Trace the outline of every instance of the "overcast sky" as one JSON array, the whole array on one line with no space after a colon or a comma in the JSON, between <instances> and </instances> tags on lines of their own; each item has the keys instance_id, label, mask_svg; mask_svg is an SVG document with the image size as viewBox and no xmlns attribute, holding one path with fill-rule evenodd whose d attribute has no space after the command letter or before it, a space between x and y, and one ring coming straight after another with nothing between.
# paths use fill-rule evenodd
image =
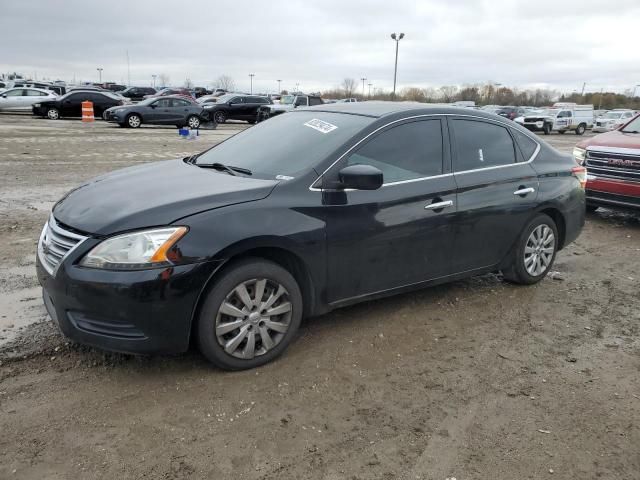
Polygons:
<instances>
[{"instance_id":1,"label":"overcast sky","mask_svg":"<svg viewBox=\"0 0 640 480\"><path fill-rule=\"evenodd\" d=\"M282 87L291 89L299 82L301 90L312 91L340 86L343 78L366 78L374 87L392 89L395 47L390 32L405 32L405 38L400 42L397 87L459 85L491 81L514 87L549 87L568 92L581 89L585 81L587 91L611 90L624 91L640 83L640 50L639 46L640 0L406 0L240 1L111 0L105 3L88 0L0 0L0 72L18 71L30 76L98 81L97 67L103 67L103 81L127 82L127 49L129 53L131 84L150 85L152 74L166 74L177 87L188 77L197 85L211 85L222 73L233 77L239 90L249 90L249 73L255 73L254 91L276 91L278 78L283 80Z\"/></svg>"}]
</instances>

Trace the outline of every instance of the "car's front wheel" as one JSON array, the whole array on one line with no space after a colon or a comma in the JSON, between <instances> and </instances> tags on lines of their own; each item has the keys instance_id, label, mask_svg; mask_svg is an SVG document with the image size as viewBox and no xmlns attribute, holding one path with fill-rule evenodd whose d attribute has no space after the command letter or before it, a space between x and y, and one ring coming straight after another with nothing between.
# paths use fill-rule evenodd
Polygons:
<instances>
[{"instance_id":1,"label":"car's front wheel","mask_svg":"<svg viewBox=\"0 0 640 480\"><path fill-rule=\"evenodd\" d=\"M503 275L506 280L521 284L533 284L542 280L552 267L558 246L558 234L557 227L552 218L545 214L539 214L525 227L512 252L509 266L503 270Z\"/></svg>"},{"instance_id":2,"label":"car's front wheel","mask_svg":"<svg viewBox=\"0 0 640 480\"><path fill-rule=\"evenodd\" d=\"M301 322L303 305L300 289L295 279L287 270L272 262L256 258L241 261L233 265L221 274L207 294L198 317L198 338L201 351L205 357L218 367L227 370L238 370L254 368L269 362L281 354L288 346L295 334Z\"/></svg>"},{"instance_id":3,"label":"car's front wheel","mask_svg":"<svg viewBox=\"0 0 640 480\"><path fill-rule=\"evenodd\" d=\"M132 128L138 128L142 125L142 120L139 115L135 114L131 114L127 117L126 121L127 125Z\"/></svg>"},{"instance_id":4,"label":"car's front wheel","mask_svg":"<svg viewBox=\"0 0 640 480\"><path fill-rule=\"evenodd\" d=\"M51 108L47 109L47 118L48 118L52 120L56 120L60 118L60 114L58 109L53 107L49 107Z\"/></svg>"},{"instance_id":5,"label":"car's front wheel","mask_svg":"<svg viewBox=\"0 0 640 480\"><path fill-rule=\"evenodd\" d=\"M227 118L227 116L225 112L222 111L218 111L214 113L213 118L216 123L218 123L222 124L226 122Z\"/></svg>"},{"instance_id":6,"label":"car's front wheel","mask_svg":"<svg viewBox=\"0 0 640 480\"><path fill-rule=\"evenodd\" d=\"M579 124L575 131L575 134L578 135L582 135L585 133L586 129L586 125L584 124Z\"/></svg>"}]
</instances>

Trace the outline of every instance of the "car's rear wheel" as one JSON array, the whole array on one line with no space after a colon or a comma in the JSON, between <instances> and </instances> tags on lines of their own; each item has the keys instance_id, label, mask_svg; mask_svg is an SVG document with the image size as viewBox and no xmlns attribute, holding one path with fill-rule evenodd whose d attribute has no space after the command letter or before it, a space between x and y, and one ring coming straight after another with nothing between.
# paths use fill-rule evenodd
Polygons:
<instances>
[{"instance_id":1,"label":"car's rear wheel","mask_svg":"<svg viewBox=\"0 0 640 480\"><path fill-rule=\"evenodd\" d=\"M201 351L206 358L220 368L228 370L239 370L253 368L269 362L278 356L286 349L299 327L302 317L303 302L299 286L291 274L279 265L263 259L251 258L239 262L229 268L217 279L205 298L198 319L198 338Z\"/></svg>"},{"instance_id":2,"label":"car's rear wheel","mask_svg":"<svg viewBox=\"0 0 640 480\"><path fill-rule=\"evenodd\" d=\"M586 125L584 124L579 124L575 131L575 134L578 135L582 135L585 133L586 129Z\"/></svg>"},{"instance_id":3,"label":"car's rear wheel","mask_svg":"<svg viewBox=\"0 0 640 480\"><path fill-rule=\"evenodd\" d=\"M187 117L187 126L188 126L193 129L197 129L199 128L201 123L199 117L194 115Z\"/></svg>"},{"instance_id":4,"label":"car's rear wheel","mask_svg":"<svg viewBox=\"0 0 640 480\"><path fill-rule=\"evenodd\" d=\"M509 281L521 284L534 284L543 279L552 267L558 246L558 234L557 227L552 218L545 214L538 214L524 229L515 246L510 259L511 264L503 271L504 278Z\"/></svg>"},{"instance_id":5,"label":"car's rear wheel","mask_svg":"<svg viewBox=\"0 0 640 480\"><path fill-rule=\"evenodd\" d=\"M221 111L218 111L214 113L213 117L215 122L221 124L226 122L227 118L227 116L225 112Z\"/></svg>"},{"instance_id":6,"label":"car's rear wheel","mask_svg":"<svg viewBox=\"0 0 640 480\"><path fill-rule=\"evenodd\" d=\"M127 116L126 122L129 127L134 128L138 128L142 125L142 120L140 116L136 114L131 114Z\"/></svg>"},{"instance_id":7,"label":"car's rear wheel","mask_svg":"<svg viewBox=\"0 0 640 480\"><path fill-rule=\"evenodd\" d=\"M51 108L48 108L46 113L47 117L48 118L52 120L56 120L60 118L60 114L58 109L53 107L49 107Z\"/></svg>"}]
</instances>

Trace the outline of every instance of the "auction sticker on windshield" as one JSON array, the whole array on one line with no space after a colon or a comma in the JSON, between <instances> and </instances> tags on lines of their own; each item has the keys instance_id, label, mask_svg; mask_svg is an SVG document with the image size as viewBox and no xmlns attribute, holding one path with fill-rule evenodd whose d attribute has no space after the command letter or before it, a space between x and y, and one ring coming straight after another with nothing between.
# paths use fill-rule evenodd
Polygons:
<instances>
[{"instance_id":1,"label":"auction sticker on windshield","mask_svg":"<svg viewBox=\"0 0 640 480\"><path fill-rule=\"evenodd\" d=\"M337 126L327 122L317 119L308 120L304 125L326 134L338 128Z\"/></svg>"}]
</instances>

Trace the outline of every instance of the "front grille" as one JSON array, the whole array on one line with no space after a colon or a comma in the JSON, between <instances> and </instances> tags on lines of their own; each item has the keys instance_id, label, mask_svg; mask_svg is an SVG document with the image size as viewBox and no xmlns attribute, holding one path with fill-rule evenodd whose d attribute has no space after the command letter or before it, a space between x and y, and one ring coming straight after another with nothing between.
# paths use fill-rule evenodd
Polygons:
<instances>
[{"instance_id":1,"label":"front grille","mask_svg":"<svg viewBox=\"0 0 640 480\"><path fill-rule=\"evenodd\" d=\"M43 266L51 275L55 275L57 269L64 258L87 238L78 234L62 228L56 221L52 214L49 220L43 230L38 243L38 256Z\"/></svg>"},{"instance_id":2,"label":"front grille","mask_svg":"<svg viewBox=\"0 0 640 480\"><path fill-rule=\"evenodd\" d=\"M585 166L587 167L588 173L595 175L628 180L636 181L640 182L640 154L628 154L588 150L586 156Z\"/></svg>"}]
</instances>

